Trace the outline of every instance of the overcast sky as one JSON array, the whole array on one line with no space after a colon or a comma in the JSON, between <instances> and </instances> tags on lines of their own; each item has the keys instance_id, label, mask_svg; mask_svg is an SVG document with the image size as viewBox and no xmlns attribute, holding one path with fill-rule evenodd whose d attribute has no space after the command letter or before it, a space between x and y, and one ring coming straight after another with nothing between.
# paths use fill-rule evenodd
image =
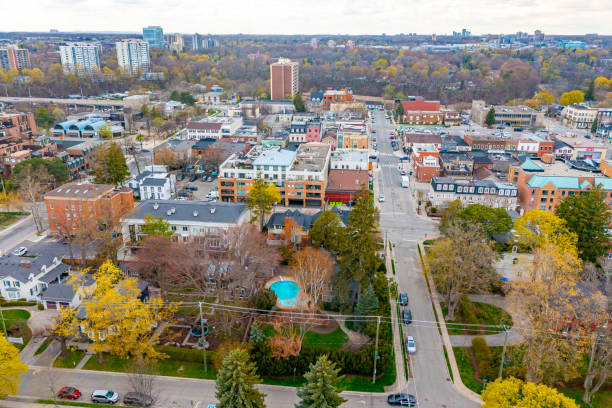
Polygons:
<instances>
[{"instance_id":1,"label":"overcast sky","mask_svg":"<svg viewBox=\"0 0 612 408\"><path fill-rule=\"evenodd\" d=\"M161 25L165 32L228 34L234 33L255 34L394 34L415 32L419 34L448 34L466 27L472 34L530 32L539 29L552 34L582 34L589 33L612 34L612 0L399 0L231 0L227 1L209 0L0 0L0 31L47 31L52 28L62 31L117 31L140 32L144 25Z\"/></svg>"}]
</instances>

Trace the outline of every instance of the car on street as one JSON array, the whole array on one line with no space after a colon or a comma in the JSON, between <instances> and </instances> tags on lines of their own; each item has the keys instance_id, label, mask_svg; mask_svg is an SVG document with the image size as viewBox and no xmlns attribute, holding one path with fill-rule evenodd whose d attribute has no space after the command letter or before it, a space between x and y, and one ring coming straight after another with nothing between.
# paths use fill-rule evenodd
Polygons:
<instances>
[{"instance_id":1,"label":"car on street","mask_svg":"<svg viewBox=\"0 0 612 408\"><path fill-rule=\"evenodd\" d=\"M197 178L197 175L196 174L192 174L189 179L190 182L194 182Z\"/></svg>"},{"instance_id":2,"label":"car on street","mask_svg":"<svg viewBox=\"0 0 612 408\"><path fill-rule=\"evenodd\" d=\"M206 181L208 182L212 182L213 181L213 177L212 176L208 176Z\"/></svg>"},{"instance_id":3,"label":"car on street","mask_svg":"<svg viewBox=\"0 0 612 408\"><path fill-rule=\"evenodd\" d=\"M153 398L149 395L141 393L135 392L129 392L125 394L123 401L124 404L130 406L145 407L150 407L153 403Z\"/></svg>"},{"instance_id":4,"label":"car on street","mask_svg":"<svg viewBox=\"0 0 612 408\"><path fill-rule=\"evenodd\" d=\"M100 403L115 404L119 399L119 394L113 391L109 390L102 389L100 390L95 390L91 395L91 401L95 403Z\"/></svg>"},{"instance_id":5,"label":"car on street","mask_svg":"<svg viewBox=\"0 0 612 408\"><path fill-rule=\"evenodd\" d=\"M401 406L416 407L418 404L415 396L410 394L400 393L402 394L393 394L389 395L387 401L389 405L396 406Z\"/></svg>"},{"instance_id":6,"label":"car on street","mask_svg":"<svg viewBox=\"0 0 612 408\"><path fill-rule=\"evenodd\" d=\"M406 175L406 171L402 169L400 172L401 175L404 176Z\"/></svg>"},{"instance_id":7,"label":"car on street","mask_svg":"<svg viewBox=\"0 0 612 408\"><path fill-rule=\"evenodd\" d=\"M77 389L74 387L69 386L65 386L60 389L57 395L58 398L65 399L70 399L75 400L81 397L81 392Z\"/></svg>"},{"instance_id":8,"label":"car on street","mask_svg":"<svg viewBox=\"0 0 612 408\"><path fill-rule=\"evenodd\" d=\"M412 323L412 314L410 309L406 309L402 311L402 322L407 325Z\"/></svg>"},{"instance_id":9,"label":"car on street","mask_svg":"<svg viewBox=\"0 0 612 408\"><path fill-rule=\"evenodd\" d=\"M400 293L399 298L399 302L401 306L408 306L409 303L408 296L406 293Z\"/></svg>"},{"instance_id":10,"label":"car on street","mask_svg":"<svg viewBox=\"0 0 612 408\"><path fill-rule=\"evenodd\" d=\"M385 201L385 197L384 194L380 194L379 197L379 202L383 202Z\"/></svg>"},{"instance_id":11,"label":"car on street","mask_svg":"<svg viewBox=\"0 0 612 408\"><path fill-rule=\"evenodd\" d=\"M407 336L406 341L406 350L408 354L415 354L416 352L416 344L414 340L413 336Z\"/></svg>"},{"instance_id":12,"label":"car on street","mask_svg":"<svg viewBox=\"0 0 612 408\"><path fill-rule=\"evenodd\" d=\"M141 153L150 153L150 150L145 149L141 149L140 152Z\"/></svg>"},{"instance_id":13,"label":"car on street","mask_svg":"<svg viewBox=\"0 0 612 408\"><path fill-rule=\"evenodd\" d=\"M20 247L16 249L11 253L16 256L21 256L25 255L28 251L26 247Z\"/></svg>"}]
</instances>

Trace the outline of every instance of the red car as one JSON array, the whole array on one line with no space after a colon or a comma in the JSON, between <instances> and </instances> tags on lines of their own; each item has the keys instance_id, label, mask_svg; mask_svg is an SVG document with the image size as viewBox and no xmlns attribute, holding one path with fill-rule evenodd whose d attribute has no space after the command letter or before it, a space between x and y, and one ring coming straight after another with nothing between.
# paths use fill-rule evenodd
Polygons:
<instances>
[{"instance_id":1,"label":"red car","mask_svg":"<svg viewBox=\"0 0 612 408\"><path fill-rule=\"evenodd\" d=\"M58 393L58 398L68 399L72 399L75 400L81 397L81 392L77 389L73 387L62 387Z\"/></svg>"}]
</instances>

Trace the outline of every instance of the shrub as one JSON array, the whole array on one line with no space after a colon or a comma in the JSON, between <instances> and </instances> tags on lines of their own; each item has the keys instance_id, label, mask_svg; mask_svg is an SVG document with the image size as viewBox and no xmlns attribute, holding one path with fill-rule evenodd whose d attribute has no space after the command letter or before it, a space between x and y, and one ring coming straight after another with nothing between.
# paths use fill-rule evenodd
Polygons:
<instances>
[{"instance_id":1,"label":"shrub","mask_svg":"<svg viewBox=\"0 0 612 408\"><path fill-rule=\"evenodd\" d=\"M211 360L211 362L216 369L219 370L225 357L233 350L242 348L248 352L249 350L249 344L233 340L231 341L226 341L220 344Z\"/></svg>"},{"instance_id":2,"label":"shrub","mask_svg":"<svg viewBox=\"0 0 612 408\"><path fill-rule=\"evenodd\" d=\"M0 300L0 306L4 307L25 306L34 306L38 303L35 301L27 301L24 299L19 299L21 300L9 301Z\"/></svg>"},{"instance_id":3,"label":"shrub","mask_svg":"<svg viewBox=\"0 0 612 408\"><path fill-rule=\"evenodd\" d=\"M473 303L468 297L467 295L462 295L459 300L458 305L458 309L459 315L464 323L469 324L476 324L481 323L476 315Z\"/></svg>"},{"instance_id":4,"label":"shrub","mask_svg":"<svg viewBox=\"0 0 612 408\"><path fill-rule=\"evenodd\" d=\"M44 310L44 305L41 303L40 302L37 306L37 309L40 310Z\"/></svg>"},{"instance_id":5,"label":"shrub","mask_svg":"<svg viewBox=\"0 0 612 408\"><path fill-rule=\"evenodd\" d=\"M262 288L255 293L249 300L249 303L251 307L262 310L271 310L275 305L277 300L275 295L272 291L268 289Z\"/></svg>"},{"instance_id":6,"label":"shrub","mask_svg":"<svg viewBox=\"0 0 612 408\"><path fill-rule=\"evenodd\" d=\"M491 380L496 377L495 368L492 364L492 354L490 349L484 338L480 337L476 337L472 339L472 350L477 364L479 375L481 379L485 379Z\"/></svg>"}]
</instances>

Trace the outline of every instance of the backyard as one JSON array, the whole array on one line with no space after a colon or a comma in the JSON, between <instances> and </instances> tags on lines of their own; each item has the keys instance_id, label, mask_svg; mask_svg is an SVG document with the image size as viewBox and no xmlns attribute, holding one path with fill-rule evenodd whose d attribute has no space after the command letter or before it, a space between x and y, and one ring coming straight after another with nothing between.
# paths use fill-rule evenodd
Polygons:
<instances>
[{"instance_id":1,"label":"backyard","mask_svg":"<svg viewBox=\"0 0 612 408\"><path fill-rule=\"evenodd\" d=\"M31 339L31 331L27 325L27 321L30 317L30 313L26 310L20 309L3 309L2 312L4 319L4 323L6 326L6 330L8 337L23 338L23 344L13 343L19 350L23 349ZM4 329L0 324L0 329Z\"/></svg>"}]
</instances>

